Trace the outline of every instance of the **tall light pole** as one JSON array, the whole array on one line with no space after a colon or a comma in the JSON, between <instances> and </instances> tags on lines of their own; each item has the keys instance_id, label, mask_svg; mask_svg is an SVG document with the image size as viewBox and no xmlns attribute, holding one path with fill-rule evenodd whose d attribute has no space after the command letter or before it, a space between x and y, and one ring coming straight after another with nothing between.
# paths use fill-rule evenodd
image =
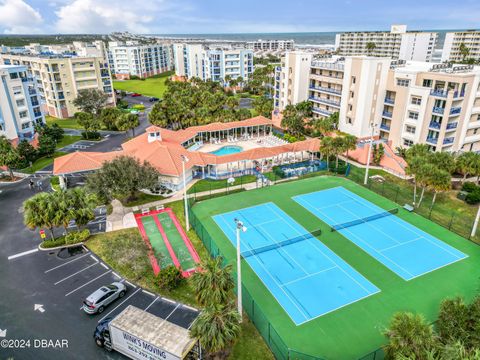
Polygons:
<instances>
[{"instance_id":1,"label":"tall light pole","mask_svg":"<svg viewBox=\"0 0 480 360\"><path fill-rule=\"evenodd\" d=\"M473 237L477 234L476 233L480 218L480 204L477 213L472 230L471 236Z\"/></svg>"},{"instance_id":2,"label":"tall light pole","mask_svg":"<svg viewBox=\"0 0 480 360\"><path fill-rule=\"evenodd\" d=\"M371 133L371 135L369 147L367 159L366 169L364 181L364 185L367 185L368 179L368 175L370 163L371 153L373 145L373 141L375 126L373 122L370 125L372 130Z\"/></svg>"},{"instance_id":3,"label":"tall light pole","mask_svg":"<svg viewBox=\"0 0 480 360\"><path fill-rule=\"evenodd\" d=\"M242 224L244 223L236 218L234 220L236 224L236 233L237 267L237 305L238 311L240 318L240 322L244 321L243 320L242 311L242 293L241 270L241 264L240 233L242 232L246 232L247 228Z\"/></svg>"},{"instance_id":4,"label":"tall light pole","mask_svg":"<svg viewBox=\"0 0 480 360\"><path fill-rule=\"evenodd\" d=\"M181 154L182 164L183 177L184 197L185 219L186 219L186 230L189 231L190 227L189 221L188 206L187 196L186 179L185 162L186 164L189 160L186 156L182 155Z\"/></svg>"}]
</instances>

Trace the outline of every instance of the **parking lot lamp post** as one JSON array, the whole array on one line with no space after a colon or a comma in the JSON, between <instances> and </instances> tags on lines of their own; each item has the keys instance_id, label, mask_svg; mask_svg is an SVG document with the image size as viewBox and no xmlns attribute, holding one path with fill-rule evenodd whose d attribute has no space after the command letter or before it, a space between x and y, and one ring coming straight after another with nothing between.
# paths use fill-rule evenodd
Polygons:
<instances>
[{"instance_id":1,"label":"parking lot lamp post","mask_svg":"<svg viewBox=\"0 0 480 360\"><path fill-rule=\"evenodd\" d=\"M185 165L189 160L186 156L182 155L181 154L182 164L183 177L184 197L185 219L186 219L186 230L189 231L190 227L189 221L188 206L187 196L186 179L186 174Z\"/></svg>"},{"instance_id":2,"label":"parking lot lamp post","mask_svg":"<svg viewBox=\"0 0 480 360\"><path fill-rule=\"evenodd\" d=\"M367 185L368 179L369 168L371 159L371 155L373 144L373 138L374 136L375 126L373 122L370 125L372 130L371 135L368 152L367 159L366 170L365 172L364 185Z\"/></svg>"},{"instance_id":3,"label":"parking lot lamp post","mask_svg":"<svg viewBox=\"0 0 480 360\"><path fill-rule=\"evenodd\" d=\"M472 230L471 236L473 237L477 234L476 233L480 218L480 204L477 213Z\"/></svg>"},{"instance_id":4,"label":"parking lot lamp post","mask_svg":"<svg viewBox=\"0 0 480 360\"><path fill-rule=\"evenodd\" d=\"M247 228L243 224L243 222L235 218L234 220L236 224L236 239L237 261L237 305L238 311L240 318L240 322L244 321L243 320L242 313L242 291L241 268L241 264L240 233L242 232L246 232Z\"/></svg>"}]
</instances>

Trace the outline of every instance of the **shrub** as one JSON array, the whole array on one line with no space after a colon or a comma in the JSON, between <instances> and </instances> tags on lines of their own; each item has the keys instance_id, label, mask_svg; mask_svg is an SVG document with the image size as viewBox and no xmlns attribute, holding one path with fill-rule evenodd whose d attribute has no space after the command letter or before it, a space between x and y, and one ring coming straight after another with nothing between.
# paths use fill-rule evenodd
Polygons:
<instances>
[{"instance_id":1,"label":"shrub","mask_svg":"<svg viewBox=\"0 0 480 360\"><path fill-rule=\"evenodd\" d=\"M129 105L127 101L123 100L118 100L117 103L117 108L122 109L127 109Z\"/></svg>"},{"instance_id":2,"label":"shrub","mask_svg":"<svg viewBox=\"0 0 480 360\"><path fill-rule=\"evenodd\" d=\"M48 240L43 241L41 245L44 248L51 248L58 247L64 245L65 245L65 237L62 236L53 240L50 239Z\"/></svg>"},{"instance_id":3,"label":"shrub","mask_svg":"<svg viewBox=\"0 0 480 360\"><path fill-rule=\"evenodd\" d=\"M468 194L465 199L465 201L469 204L474 205L480 203L480 188L478 188L474 191L469 193Z\"/></svg>"},{"instance_id":4,"label":"shrub","mask_svg":"<svg viewBox=\"0 0 480 360\"><path fill-rule=\"evenodd\" d=\"M65 236L65 243L68 244L75 244L77 243L86 241L90 235L90 231L87 229L83 229L85 230L71 232L66 235Z\"/></svg>"},{"instance_id":5,"label":"shrub","mask_svg":"<svg viewBox=\"0 0 480 360\"><path fill-rule=\"evenodd\" d=\"M81 133L81 135L83 139L94 140L100 140L101 138L101 134L97 131L89 131L87 132L85 131Z\"/></svg>"},{"instance_id":6,"label":"shrub","mask_svg":"<svg viewBox=\"0 0 480 360\"><path fill-rule=\"evenodd\" d=\"M136 104L132 106L133 109L138 110L143 110L145 109L145 105L141 104Z\"/></svg>"},{"instance_id":7,"label":"shrub","mask_svg":"<svg viewBox=\"0 0 480 360\"><path fill-rule=\"evenodd\" d=\"M176 288L180 285L183 280L180 270L174 266L168 266L162 269L158 275L158 283L161 288L167 290L172 290Z\"/></svg>"},{"instance_id":8,"label":"shrub","mask_svg":"<svg viewBox=\"0 0 480 360\"><path fill-rule=\"evenodd\" d=\"M476 183L470 182L465 182L462 187L462 191L464 191L470 193L476 191L478 191L480 188L480 187L475 184Z\"/></svg>"}]
</instances>

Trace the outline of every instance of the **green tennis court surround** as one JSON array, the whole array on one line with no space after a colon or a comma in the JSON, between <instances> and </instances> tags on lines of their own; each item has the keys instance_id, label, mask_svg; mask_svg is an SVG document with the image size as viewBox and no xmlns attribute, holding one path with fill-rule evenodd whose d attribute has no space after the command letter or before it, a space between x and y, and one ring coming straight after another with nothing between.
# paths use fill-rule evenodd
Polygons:
<instances>
[{"instance_id":1,"label":"green tennis court surround","mask_svg":"<svg viewBox=\"0 0 480 360\"><path fill-rule=\"evenodd\" d=\"M386 341L381 331L388 326L393 313L400 311L411 311L423 314L432 322L436 319L440 302L447 297L462 296L469 302L478 292L478 279L480 275L480 247L473 243L418 215L400 208L395 216L438 239L468 256L464 259L407 281L360 248L338 231L331 232L331 227L295 201L291 197L340 186L387 211L398 205L344 178L323 176L276 185L266 188L238 193L197 203L191 209L191 222L212 255L224 255L228 263L235 264L235 249L232 243L214 221L213 216L272 202L307 231L312 232L320 229L322 233L315 241L320 241L356 271L377 287L380 292L297 326L271 294L247 261L242 260L242 274L244 289L244 307L278 359L359 359L384 345ZM322 302L322 296L318 296L318 301Z\"/></svg>"}]
</instances>

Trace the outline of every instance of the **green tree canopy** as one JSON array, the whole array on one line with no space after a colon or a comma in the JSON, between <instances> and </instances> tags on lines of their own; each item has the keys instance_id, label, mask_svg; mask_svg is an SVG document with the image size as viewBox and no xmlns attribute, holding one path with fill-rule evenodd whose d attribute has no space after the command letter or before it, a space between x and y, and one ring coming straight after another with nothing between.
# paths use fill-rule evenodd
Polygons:
<instances>
[{"instance_id":1,"label":"green tree canopy","mask_svg":"<svg viewBox=\"0 0 480 360\"><path fill-rule=\"evenodd\" d=\"M116 124L116 127L120 130L125 131L132 130L132 135L134 138L135 134L135 127L139 126L140 124L138 115L129 113L128 114L124 114L118 117Z\"/></svg>"},{"instance_id":2,"label":"green tree canopy","mask_svg":"<svg viewBox=\"0 0 480 360\"><path fill-rule=\"evenodd\" d=\"M87 112L77 112L74 116L77 120L77 121L85 130L87 140L89 137L89 133L95 131L100 130L101 126L99 118Z\"/></svg>"},{"instance_id":3,"label":"green tree canopy","mask_svg":"<svg viewBox=\"0 0 480 360\"><path fill-rule=\"evenodd\" d=\"M101 110L101 109L105 107L108 99L108 95L101 91L97 89L85 89L79 91L77 97L73 100L73 104L79 109L83 112L88 113L92 115L99 115Z\"/></svg>"},{"instance_id":4,"label":"green tree canopy","mask_svg":"<svg viewBox=\"0 0 480 360\"><path fill-rule=\"evenodd\" d=\"M10 174L11 179L14 180L13 168L17 166L21 161L21 157L18 152L16 148L14 148L8 139L4 136L0 136L0 166L6 166Z\"/></svg>"},{"instance_id":5,"label":"green tree canopy","mask_svg":"<svg viewBox=\"0 0 480 360\"><path fill-rule=\"evenodd\" d=\"M253 100L253 107L258 114L264 116L268 118L270 118L273 110L273 100L262 96L263 97L258 97Z\"/></svg>"},{"instance_id":6,"label":"green tree canopy","mask_svg":"<svg viewBox=\"0 0 480 360\"><path fill-rule=\"evenodd\" d=\"M117 130L117 128L116 124L119 117L122 116L122 112L118 109L113 107L106 107L108 108L103 108L100 113L100 119L101 123L105 126L106 129L111 130Z\"/></svg>"},{"instance_id":7,"label":"green tree canopy","mask_svg":"<svg viewBox=\"0 0 480 360\"><path fill-rule=\"evenodd\" d=\"M154 187L158 184L159 178L159 174L157 170L151 166L148 162L140 163L138 159L126 156L121 156L103 164L99 170L92 174L87 179L87 189L98 196L98 198L104 201L108 201L114 198L126 198L124 197L134 198L136 192L142 189L149 189Z\"/></svg>"}]
</instances>

